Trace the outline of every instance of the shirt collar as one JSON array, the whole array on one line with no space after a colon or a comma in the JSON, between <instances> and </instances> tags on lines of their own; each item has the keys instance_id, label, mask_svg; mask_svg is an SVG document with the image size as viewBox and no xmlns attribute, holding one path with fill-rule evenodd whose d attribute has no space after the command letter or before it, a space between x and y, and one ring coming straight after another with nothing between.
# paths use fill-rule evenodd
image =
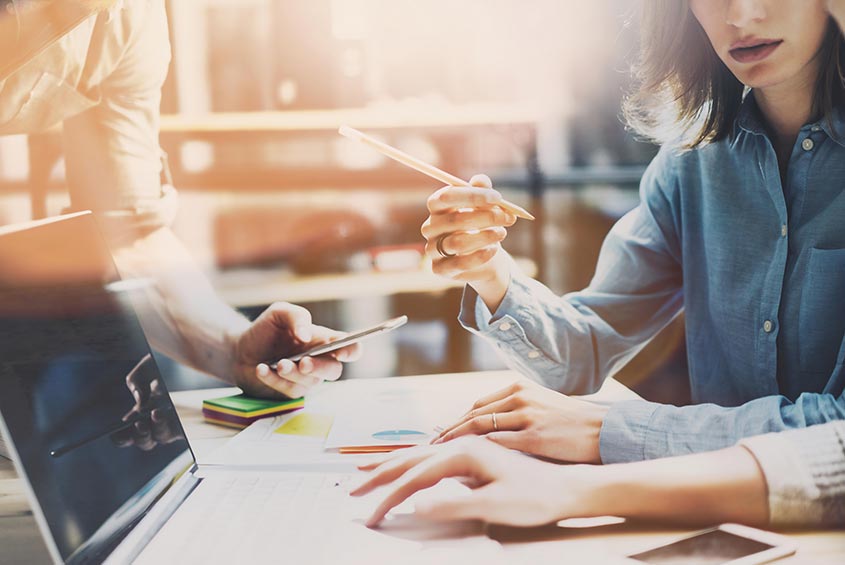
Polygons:
<instances>
[{"instance_id":1,"label":"shirt collar","mask_svg":"<svg viewBox=\"0 0 845 565\"><path fill-rule=\"evenodd\" d=\"M752 91L749 90L745 95L741 104L736 120L736 126L748 133L759 135L765 135L766 133L761 114Z\"/></svg>"},{"instance_id":2,"label":"shirt collar","mask_svg":"<svg viewBox=\"0 0 845 565\"><path fill-rule=\"evenodd\" d=\"M743 99L736 121L736 126L747 133L761 135L767 135L760 111L752 92L750 89ZM810 128L818 127L834 141L845 148L845 110L840 107L835 107L829 116L806 125Z\"/></svg>"},{"instance_id":3,"label":"shirt collar","mask_svg":"<svg viewBox=\"0 0 845 565\"><path fill-rule=\"evenodd\" d=\"M829 118L823 118L813 125L819 127L833 140L841 146L845 147L845 112L840 106L833 109Z\"/></svg>"}]
</instances>

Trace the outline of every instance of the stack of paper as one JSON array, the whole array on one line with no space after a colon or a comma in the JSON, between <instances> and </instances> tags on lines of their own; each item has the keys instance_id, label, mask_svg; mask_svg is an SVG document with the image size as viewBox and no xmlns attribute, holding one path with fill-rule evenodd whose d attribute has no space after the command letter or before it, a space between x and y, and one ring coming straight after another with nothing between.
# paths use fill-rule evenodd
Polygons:
<instances>
[{"instance_id":1,"label":"stack of paper","mask_svg":"<svg viewBox=\"0 0 845 565\"><path fill-rule=\"evenodd\" d=\"M304 407L304 398L279 401L253 398L240 394L232 396L203 401L202 411L205 420L212 423L242 429L259 419L271 417Z\"/></svg>"}]
</instances>

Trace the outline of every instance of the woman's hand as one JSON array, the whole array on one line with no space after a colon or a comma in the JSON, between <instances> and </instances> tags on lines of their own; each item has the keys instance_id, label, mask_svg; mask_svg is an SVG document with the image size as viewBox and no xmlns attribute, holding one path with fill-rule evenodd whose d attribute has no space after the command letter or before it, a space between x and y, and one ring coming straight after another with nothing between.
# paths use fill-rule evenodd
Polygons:
<instances>
[{"instance_id":1,"label":"woman's hand","mask_svg":"<svg viewBox=\"0 0 845 565\"><path fill-rule=\"evenodd\" d=\"M340 377L342 370L341 362L353 361L360 356L360 345L351 345L317 357L305 357L296 363L285 358L315 346L341 338L346 334L313 324L309 311L299 306L287 303L276 303L267 308L243 333L233 337L235 361L235 383L249 395L263 397L279 397L298 398L306 395L310 389L325 380L335 380ZM267 363L279 359L276 371L271 370Z\"/></svg>"},{"instance_id":2,"label":"woman's hand","mask_svg":"<svg viewBox=\"0 0 845 565\"><path fill-rule=\"evenodd\" d=\"M845 31L845 0L827 0L827 6L828 10L837 22L841 30Z\"/></svg>"},{"instance_id":3,"label":"woman's hand","mask_svg":"<svg viewBox=\"0 0 845 565\"><path fill-rule=\"evenodd\" d=\"M603 406L576 399L548 389L530 381L518 381L510 386L477 401L473 406L459 421L445 429L433 443L444 443L466 435L483 435L488 439L503 446L536 455L562 461L586 463L600 463L599 434L608 408Z\"/></svg>"},{"instance_id":4,"label":"woman's hand","mask_svg":"<svg viewBox=\"0 0 845 565\"><path fill-rule=\"evenodd\" d=\"M371 527L380 523L389 511L417 492L436 485L442 479L452 477L464 479L473 491L466 496L415 504L416 516L433 520L482 520L487 522L519 526L541 525L575 514L582 515L590 512L589 489L581 485L589 484L589 474L584 466L563 467L539 461L500 447L480 438L464 438L446 445L414 448L394 454L379 462L359 467L372 472L365 482L350 492L354 496L362 496L383 485L388 485L384 499L366 522Z\"/></svg>"},{"instance_id":5,"label":"woman's hand","mask_svg":"<svg viewBox=\"0 0 845 565\"><path fill-rule=\"evenodd\" d=\"M426 252L432 260L433 271L442 276L468 283L476 290L491 310L495 311L505 294L509 280L509 264L500 244L508 234L506 228L514 224L517 218L495 205L502 200L501 194L491 188L492 184L486 175L476 175L471 180L472 187L461 187L447 186L434 193L427 202L430 215L420 230L427 241Z\"/></svg>"},{"instance_id":6,"label":"woman's hand","mask_svg":"<svg viewBox=\"0 0 845 565\"><path fill-rule=\"evenodd\" d=\"M386 494L367 522L369 526L378 525L389 511L417 492L436 485L440 480L451 477L463 479L472 490L467 496L414 504L418 517L435 520L455 520L474 519L515 526L532 526L572 517L618 516L642 519L707 524L723 522L737 522L754 525L765 524L769 515L765 477L751 452L738 446L718 451L634 463L603 466L577 465L562 466L540 461L500 447L480 438L463 438L449 444L415 448L392 454L379 462L360 467L373 472L365 482L349 493L358 497L384 485Z\"/></svg>"}]
</instances>

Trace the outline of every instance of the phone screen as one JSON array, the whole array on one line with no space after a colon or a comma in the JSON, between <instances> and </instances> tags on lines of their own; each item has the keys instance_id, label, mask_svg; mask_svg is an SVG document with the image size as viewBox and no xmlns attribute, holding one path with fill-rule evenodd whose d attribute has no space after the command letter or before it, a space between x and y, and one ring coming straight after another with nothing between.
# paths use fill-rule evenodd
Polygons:
<instances>
[{"instance_id":1,"label":"phone screen","mask_svg":"<svg viewBox=\"0 0 845 565\"><path fill-rule=\"evenodd\" d=\"M729 533L718 528L705 533L637 554L628 557L653 565L717 565L768 550L774 546L755 540Z\"/></svg>"}]
</instances>

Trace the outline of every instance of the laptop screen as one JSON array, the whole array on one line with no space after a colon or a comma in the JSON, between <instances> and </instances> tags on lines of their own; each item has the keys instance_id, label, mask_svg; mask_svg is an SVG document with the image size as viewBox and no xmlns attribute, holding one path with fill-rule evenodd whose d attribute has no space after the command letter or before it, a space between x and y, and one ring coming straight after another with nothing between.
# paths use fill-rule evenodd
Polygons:
<instances>
[{"instance_id":1,"label":"laptop screen","mask_svg":"<svg viewBox=\"0 0 845 565\"><path fill-rule=\"evenodd\" d=\"M22 230L0 232L0 358L0 415L37 504L36 517L52 539L54 560L77 561L109 549L171 481L193 461L184 433L129 300L133 289L144 281L119 281L110 255L90 215L84 214Z\"/></svg>"}]
</instances>

